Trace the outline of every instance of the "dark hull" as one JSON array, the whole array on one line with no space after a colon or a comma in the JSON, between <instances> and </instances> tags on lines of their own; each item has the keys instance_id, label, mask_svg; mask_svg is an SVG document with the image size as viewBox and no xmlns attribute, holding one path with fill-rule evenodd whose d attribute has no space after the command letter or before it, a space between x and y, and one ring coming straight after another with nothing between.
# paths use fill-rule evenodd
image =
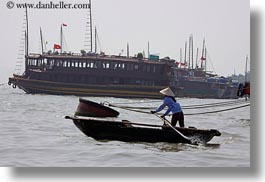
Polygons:
<instances>
[{"instance_id":1,"label":"dark hull","mask_svg":"<svg viewBox=\"0 0 265 182\"><path fill-rule=\"evenodd\" d=\"M158 125L149 125L133 123L127 122L129 121L124 122L110 121L106 119L104 120L90 118L70 117L66 117L66 119L72 119L74 123L84 134L97 140L112 140L128 142L144 142L155 143L159 142L178 143L190 143L190 141L185 139L176 132L170 128L163 128ZM181 133L188 137L194 137L198 138L205 143L209 142L214 136L219 136L222 134L216 130L202 130L191 128L177 128ZM138 127L137 125L142 125L142 127Z\"/></svg>"},{"instance_id":2,"label":"dark hull","mask_svg":"<svg viewBox=\"0 0 265 182\"><path fill-rule=\"evenodd\" d=\"M109 97L132 98L143 98L160 99L161 97L159 91L165 87L163 86L150 86L128 85L92 85L80 84L66 83L47 81L40 80L26 79L22 77L14 77L9 79L9 84L12 84L19 88L24 90L27 94L37 94L60 95L71 95L84 96Z\"/></svg>"},{"instance_id":3,"label":"dark hull","mask_svg":"<svg viewBox=\"0 0 265 182\"><path fill-rule=\"evenodd\" d=\"M237 95L237 88L235 85L234 87L227 84L217 83L206 82L200 81L179 81L177 85L176 92L178 97L184 97L201 98L220 99L234 99L238 98Z\"/></svg>"},{"instance_id":4,"label":"dark hull","mask_svg":"<svg viewBox=\"0 0 265 182\"><path fill-rule=\"evenodd\" d=\"M101 97L108 97L131 98L140 98L161 99L161 95L158 92L167 86L151 86L129 85L91 85L81 84L67 83L47 81L42 80L26 79L22 77L18 77L9 78L9 83L18 88L23 89L26 93L31 94L37 94L60 95L69 95ZM194 82L180 82L175 90L176 96L177 97L206 98L217 99L233 99L237 98L237 88L232 87L220 88L216 88L212 83Z\"/></svg>"},{"instance_id":5,"label":"dark hull","mask_svg":"<svg viewBox=\"0 0 265 182\"><path fill-rule=\"evenodd\" d=\"M117 117L119 114L120 113L113 109L112 109L101 104L96 103L91 101L80 98L79 101L79 102L75 115L79 116L94 117Z\"/></svg>"}]
</instances>

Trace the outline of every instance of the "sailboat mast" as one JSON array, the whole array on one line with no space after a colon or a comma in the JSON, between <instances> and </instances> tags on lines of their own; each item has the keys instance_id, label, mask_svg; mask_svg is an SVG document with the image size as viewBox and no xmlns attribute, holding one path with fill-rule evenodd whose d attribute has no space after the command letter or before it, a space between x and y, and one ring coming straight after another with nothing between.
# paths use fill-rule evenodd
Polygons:
<instances>
[{"instance_id":1,"label":"sailboat mast","mask_svg":"<svg viewBox=\"0 0 265 182\"><path fill-rule=\"evenodd\" d=\"M185 69L187 65L187 40L185 43L185 52L184 59Z\"/></svg>"},{"instance_id":2,"label":"sailboat mast","mask_svg":"<svg viewBox=\"0 0 265 182\"><path fill-rule=\"evenodd\" d=\"M247 77L248 63L248 55L246 58L246 64L245 77L245 82L247 82Z\"/></svg>"},{"instance_id":3,"label":"sailboat mast","mask_svg":"<svg viewBox=\"0 0 265 182\"><path fill-rule=\"evenodd\" d=\"M95 25L95 53L97 53L97 29Z\"/></svg>"},{"instance_id":4,"label":"sailboat mast","mask_svg":"<svg viewBox=\"0 0 265 182\"><path fill-rule=\"evenodd\" d=\"M180 65L182 65L182 48L180 48Z\"/></svg>"},{"instance_id":5,"label":"sailboat mast","mask_svg":"<svg viewBox=\"0 0 265 182\"><path fill-rule=\"evenodd\" d=\"M62 55L63 49L63 26L61 23L60 34L60 45L61 47L60 52Z\"/></svg>"},{"instance_id":6,"label":"sailboat mast","mask_svg":"<svg viewBox=\"0 0 265 182\"><path fill-rule=\"evenodd\" d=\"M205 72L207 75L207 60L206 62L207 58L207 49L205 45L205 53L204 57L205 63Z\"/></svg>"},{"instance_id":7,"label":"sailboat mast","mask_svg":"<svg viewBox=\"0 0 265 182\"><path fill-rule=\"evenodd\" d=\"M201 61L201 68L203 68L203 64L205 57L204 59L205 49L206 49L205 46L205 38L203 42L203 47Z\"/></svg>"},{"instance_id":8,"label":"sailboat mast","mask_svg":"<svg viewBox=\"0 0 265 182\"><path fill-rule=\"evenodd\" d=\"M189 37L189 50L188 55L189 53L188 62L188 67L190 70L191 66L191 37Z\"/></svg>"},{"instance_id":9,"label":"sailboat mast","mask_svg":"<svg viewBox=\"0 0 265 182\"><path fill-rule=\"evenodd\" d=\"M24 35L25 43L24 41L25 51L25 57L27 54L27 41L26 43L27 36L27 32L25 30Z\"/></svg>"},{"instance_id":10,"label":"sailboat mast","mask_svg":"<svg viewBox=\"0 0 265 182\"><path fill-rule=\"evenodd\" d=\"M196 57L196 70L198 68L198 64L199 52L199 48L197 48Z\"/></svg>"},{"instance_id":11,"label":"sailboat mast","mask_svg":"<svg viewBox=\"0 0 265 182\"><path fill-rule=\"evenodd\" d=\"M193 35L191 35L191 57L192 65L191 64L193 70L194 67L194 54L193 41Z\"/></svg>"},{"instance_id":12,"label":"sailboat mast","mask_svg":"<svg viewBox=\"0 0 265 182\"><path fill-rule=\"evenodd\" d=\"M148 59L150 59L150 44L148 40L147 50L148 54L147 52L148 56Z\"/></svg>"},{"instance_id":13,"label":"sailboat mast","mask_svg":"<svg viewBox=\"0 0 265 182\"><path fill-rule=\"evenodd\" d=\"M29 29L28 14L27 9L27 5L26 7L26 11L25 9L26 13L26 34L25 32L26 37L25 42L26 40L26 50L25 53L26 51L26 56L28 56L29 52L29 34L28 36Z\"/></svg>"},{"instance_id":14,"label":"sailboat mast","mask_svg":"<svg viewBox=\"0 0 265 182\"><path fill-rule=\"evenodd\" d=\"M40 32L41 44L41 48L42 54L44 54L43 41L43 39L42 30L40 26Z\"/></svg>"},{"instance_id":15,"label":"sailboat mast","mask_svg":"<svg viewBox=\"0 0 265 182\"><path fill-rule=\"evenodd\" d=\"M130 56L129 43L127 43L127 58L131 57Z\"/></svg>"},{"instance_id":16,"label":"sailboat mast","mask_svg":"<svg viewBox=\"0 0 265 182\"><path fill-rule=\"evenodd\" d=\"M89 11L90 17L90 32L91 36L90 34L91 40L90 39L91 42L91 53L93 50L93 43L92 36L93 38L92 31L92 7L91 0L89 0L90 8L89 9L90 13Z\"/></svg>"}]
</instances>

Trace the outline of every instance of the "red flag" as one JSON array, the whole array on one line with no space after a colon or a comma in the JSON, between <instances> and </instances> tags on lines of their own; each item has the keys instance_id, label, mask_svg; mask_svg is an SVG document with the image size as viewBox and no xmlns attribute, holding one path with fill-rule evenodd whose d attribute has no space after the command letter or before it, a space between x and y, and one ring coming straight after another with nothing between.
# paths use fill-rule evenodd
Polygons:
<instances>
[{"instance_id":1,"label":"red flag","mask_svg":"<svg viewBox=\"0 0 265 182\"><path fill-rule=\"evenodd\" d=\"M201 56L201 61L206 61L206 58L202 57Z\"/></svg>"},{"instance_id":2,"label":"red flag","mask_svg":"<svg viewBox=\"0 0 265 182\"><path fill-rule=\"evenodd\" d=\"M62 25L65 27L68 25L64 23Z\"/></svg>"},{"instance_id":3,"label":"red flag","mask_svg":"<svg viewBox=\"0 0 265 182\"><path fill-rule=\"evenodd\" d=\"M61 46L57 44L54 44L54 49L61 49Z\"/></svg>"},{"instance_id":4,"label":"red flag","mask_svg":"<svg viewBox=\"0 0 265 182\"><path fill-rule=\"evenodd\" d=\"M181 63L181 66L186 66L186 64L185 63Z\"/></svg>"}]
</instances>

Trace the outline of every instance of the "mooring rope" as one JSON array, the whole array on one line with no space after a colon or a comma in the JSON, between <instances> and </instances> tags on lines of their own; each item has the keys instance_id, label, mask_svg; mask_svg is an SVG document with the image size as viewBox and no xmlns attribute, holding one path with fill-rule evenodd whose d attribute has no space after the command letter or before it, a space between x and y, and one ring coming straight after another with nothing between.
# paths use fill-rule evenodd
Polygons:
<instances>
[{"instance_id":1,"label":"mooring rope","mask_svg":"<svg viewBox=\"0 0 265 182\"><path fill-rule=\"evenodd\" d=\"M187 115L202 115L207 114L218 113L228 111L234 110L246 107L250 106L250 104L246 104L248 105L245 105L237 107L230 108L221 110L213 111L206 112L200 113L184 114Z\"/></svg>"},{"instance_id":2,"label":"mooring rope","mask_svg":"<svg viewBox=\"0 0 265 182\"><path fill-rule=\"evenodd\" d=\"M139 104L154 103L161 102L164 100L162 99L160 100L156 100L144 101L130 102L126 102L114 103L111 104L115 105L122 105L126 104L127 105L135 104ZM187 98L182 98L180 99L176 99L179 101L180 100L184 100Z\"/></svg>"},{"instance_id":3,"label":"mooring rope","mask_svg":"<svg viewBox=\"0 0 265 182\"><path fill-rule=\"evenodd\" d=\"M207 104L199 106L194 106L192 107L193 106L182 107L182 108L187 110L192 109L201 109L205 108L218 107L229 106L233 105L237 105L245 103L250 103L249 101L241 100L242 101L227 103L224 104L220 103L218 105L218 103L210 105L211 104Z\"/></svg>"},{"instance_id":4,"label":"mooring rope","mask_svg":"<svg viewBox=\"0 0 265 182\"><path fill-rule=\"evenodd\" d=\"M246 104L246 105L236 107L224 109L220 110L210 111L198 113L191 113L185 114L186 116L199 115L210 114L223 112L228 111L234 110L250 106L250 104ZM138 110L137 109L127 108L115 106L118 108L130 111L135 112L146 114L151 114L150 112ZM111 104L108 106L115 107L111 105Z\"/></svg>"},{"instance_id":5,"label":"mooring rope","mask_svg":"<svg viewBox=\"0 0 265 182\"><path fill-rule=\"evenodd\" d=\"M221 107L231 105L236 105L241 104L247 102L244 100L238 100L236 101L223 102L207 104L196 105L184 106L181 108L186 110L191 109L196 109L209 108L214 106L215 107ZM104 106L105 105L113 107L128 109L133 109L152 110L156 109L156 107L142 107L126 106L119 106L115 104L111 104L107 102L104 102Z\"/></svg>"}]
</instances>

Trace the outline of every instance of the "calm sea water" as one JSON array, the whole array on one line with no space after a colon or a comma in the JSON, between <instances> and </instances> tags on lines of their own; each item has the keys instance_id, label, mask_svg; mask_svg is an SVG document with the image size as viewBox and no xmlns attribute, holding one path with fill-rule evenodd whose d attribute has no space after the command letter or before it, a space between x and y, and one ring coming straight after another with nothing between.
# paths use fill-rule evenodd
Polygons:
<instances>
[{"instance_id":1,"label":"calm sea water","mask_svg":"<svg viewBox=\"0 0 265 182\"><path fill-rule=\"evenodd\" d=\"M217 129L222 133L222 137L216 137L206 146L194 146L186 144L177 144L159 143L155 144L145 143L128 143L116 141L100 142L86 136L74 126L71 120L64 119L64 116L73 114L78 104L78 97L72 96L29 95L20 90L9 87L6 85L0 87L0 166L13 167L93 167L160 167L250 167L250 109L249 107L231 111L213 114L190 116L186 116L185 121L186 126L193 126L198 128L211 129ZM121 112L120 118L129 120L135 122L142 122L156 124L162 124L160 120L154 116L126 111L117 109ZM134 106L158 106L161 102L146 102L150 100L138 99L130 99L104 98L90 97L90 99L97 102L107 101L113 103L130 103L139 102L143 104L134 104ZM182 106L220 102L224 102L228 100L192 99L178 99ZM205 110L186 110L185 113L204 112ZM217 110L221 108L211 108L211 110Z\"/></svg>"}]
</instances>

